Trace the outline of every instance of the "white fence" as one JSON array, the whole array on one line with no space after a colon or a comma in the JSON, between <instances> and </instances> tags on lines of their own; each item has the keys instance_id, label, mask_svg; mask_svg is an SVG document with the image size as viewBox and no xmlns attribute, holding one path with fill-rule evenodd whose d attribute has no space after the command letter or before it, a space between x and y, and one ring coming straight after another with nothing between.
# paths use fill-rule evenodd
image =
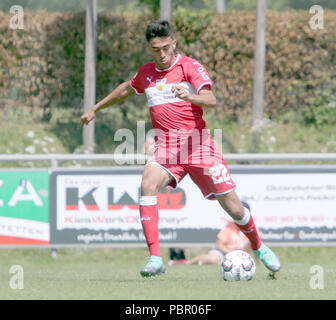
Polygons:
<instances>
[{"instance_id":1,"label":"white fence","mask_svg":"<svg viewBox=\"0 0 336 320\"><path fill-rule=\"evenodd\" d=\"M118 164L125 163L144 164L146 160L152 157L144 154L36 154L32 155L28 154L9 154L11 155L2 154L0 157L0 162L19 161L49 161L51 167L57 167L59 161L113 161ZM267 153L231 153L223 155L227 162L228 161L261 162L259 161L301 161L305 162L314 161L336 161L336 153L273 153L275 154Z\"/></svg>"}]
</instances>

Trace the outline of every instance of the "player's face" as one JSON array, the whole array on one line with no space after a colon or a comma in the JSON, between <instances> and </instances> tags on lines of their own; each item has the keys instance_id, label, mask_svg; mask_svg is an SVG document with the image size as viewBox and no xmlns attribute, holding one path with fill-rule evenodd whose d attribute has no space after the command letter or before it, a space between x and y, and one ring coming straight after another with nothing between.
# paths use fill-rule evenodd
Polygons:
<instances>
[{"instance_id":1,"label":"player's face","mask_svg":"<svg viewBox=\"0 0 336 320\"><path fill-rule=\"evenodd\" d=\"M153 58L156 65L159 69L166 69L170 67L174 62L175 60L175 56L176 40L175 40L170 37L155 37L157 38L152 38L149 43L149 50Z\"/></svg>"}]
</instances>

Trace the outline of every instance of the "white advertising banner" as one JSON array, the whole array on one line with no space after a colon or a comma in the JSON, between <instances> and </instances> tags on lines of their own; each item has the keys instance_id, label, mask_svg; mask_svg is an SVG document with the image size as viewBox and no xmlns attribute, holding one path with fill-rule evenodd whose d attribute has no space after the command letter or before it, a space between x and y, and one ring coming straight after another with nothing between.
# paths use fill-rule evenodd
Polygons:
<instances>
[{"instance_id":1,"label":"white advertising banner","mask_svg":"<svg viewBox=\"0 0 336 320\"><path fill-rule=\"evenodd\" d=\"M76 229L108 230L112 228L121 230L138 229L142 228L140 223L138 202L140 194L141 174L126 175L58 175L57 180L57 229L61 230L69 228ZM223 225L223 212L217 201L211 201L204 199L198 188L187 176L179 185L177 189L168 188L158 194L158 200L160 215L160 227L173 229L184 228L191 228L196 229L207 228L220 229Z\"/></svg>"},{"instance_id":2,"label":"white advertising banner","mask_svg":"<svg viewBox=\"0 0 336 320\"><path fill-rule=\"evenodd\" d=\"M250 174L244 175L238 174L233 176L238 186L237 191L240 197L248 202L255 213L255 219L259 227L267 229L271 228L290 227L304 226L312 228L328 226L330 228L336 228L336 174L275 174L271 175L265 174Z\"/></svg>"},{"instance_id":3,"label":"white advertising banner","mask_svg":"<svg viewBox=\"0 0 336 320\"><path fill-rule=\"evenodd\" d=\"M139 200L142 169L121 170L117 168L115 170L67 171L53 172L51 179L51 192L54 196L51 200L51 243L92 243L135 242L144 241L139 214ZM273 242L317 242L336 241L336 172L310 172L261 171L231 170L232 177L237 185L236 191L239 197L250 205L255 222L259 229L263 240ZM176 189L166 188L158 193L160 238L161 242L181 242L186 243L215 242L217 232L231 219L218 202L205 199L196 185L187 175L181 182Z\"/></svg>"},{"instance_id":4,"label":"white advertising banner","mask_svg":"<svg viewBox=\"0 0 336 320\"><path fill-rule=\"evenodd\" d=\"M240 198L246 201L250 204L256 224L260 228L262 236L265 240L269 239L283 241L336 241L336 173L302 173L298 174L292 173L282 174L238 174L234 175L234 180L238 186L237 191Z\"/></svg>"}]
</instances>

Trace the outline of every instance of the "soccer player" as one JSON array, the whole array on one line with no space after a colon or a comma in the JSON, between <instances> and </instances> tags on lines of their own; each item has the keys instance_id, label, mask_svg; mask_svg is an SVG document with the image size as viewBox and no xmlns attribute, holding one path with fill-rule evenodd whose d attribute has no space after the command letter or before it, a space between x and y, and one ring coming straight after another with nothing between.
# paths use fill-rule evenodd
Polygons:
<instances>
[{"instance_id":1,"label":"soccer player","mask_svg":"<svg viewBox=\"0 0 336 320\"><path fill-rule=\"evenodd\" d=\"M147 264L139 271L143 277L158 275L165 272L165 268L160 250L159 241L157 192L168 185L174 188L188 174L207 199L216 199L223 208L232 218L241 231L247 236L256 255L270 271L275 272L280 270L280 261L273 251L262 242L255 226L254 221L248 209L243 207L235 192L235 184L231 177L226 163L216 144L207 130L203 118L203 109L216 107L216 98L212 91L212 82L204 66L194 59L180 54L176 52L176 43L171 25L166 21L154 21L147 26L145 35L153 61L140 67L132 79L121 84L106 97L81 116L78 127L88 124L100 110L120 102L135 93L139 95L145 94L147 99L153 127L156 135L155 140L156 144L153 157L145 164L141 185L141 195L139 201L140 217L150 256ZM208 214L205 212L195 212L195 214Z\"/></svg>"}]
</instances>

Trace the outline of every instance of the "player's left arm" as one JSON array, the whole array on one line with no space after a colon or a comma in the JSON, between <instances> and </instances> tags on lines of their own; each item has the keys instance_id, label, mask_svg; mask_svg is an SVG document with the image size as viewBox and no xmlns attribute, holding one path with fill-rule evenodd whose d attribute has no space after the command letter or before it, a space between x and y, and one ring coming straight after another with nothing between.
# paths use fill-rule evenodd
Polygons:
<instances>
[{"instance_id":1,"label":"player's left arm","mask_svg":"<svg viewBox=\"0 0 336 320\"><path fill-rule=\"evenodd\" d=\"M176 97L186 101L188 101L195 105L197 105L206 108L213 108L216 106L217 102L216 98L211 89L209 86L205 86L201 88L198 94L191 94L186 91L182 86L177 85L172 87L172 91L174 92Z\"/></svg>"}]
</instances>

